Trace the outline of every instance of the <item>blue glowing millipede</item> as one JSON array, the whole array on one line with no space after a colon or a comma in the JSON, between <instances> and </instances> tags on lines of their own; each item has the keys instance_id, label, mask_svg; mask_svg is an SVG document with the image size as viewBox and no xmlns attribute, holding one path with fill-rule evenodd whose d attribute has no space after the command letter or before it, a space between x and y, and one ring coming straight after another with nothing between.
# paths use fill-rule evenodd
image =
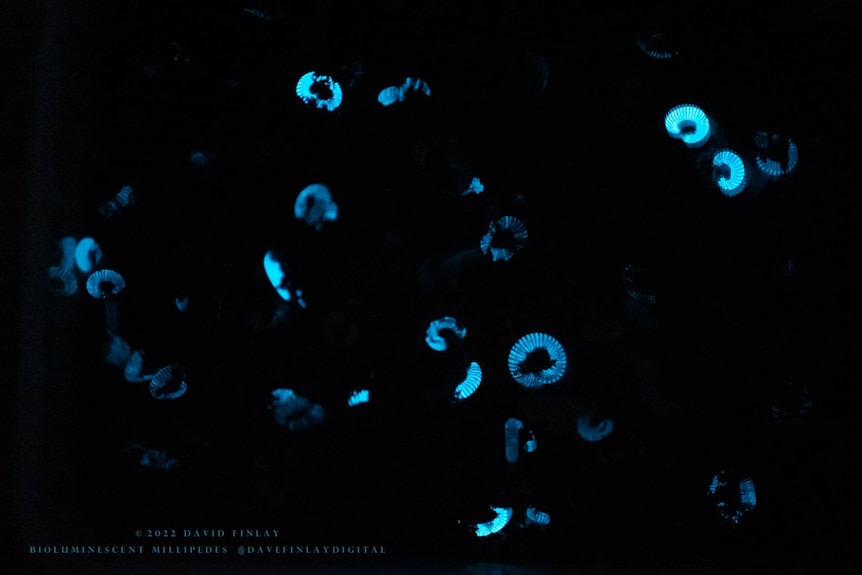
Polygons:
<instances>
[{"instance_id":1,"label":"blue glowing millipede","mask_svg":"<svg viewBox=\"0 0 862 575\"><path fill-rule=\"evenodd\" d=\"M127 207L135 202L135 196L133 186L126 185L113 198L100 205L99 212L104 217L112 217L118 214Z\"/></svg>"},{"instance_id":2,"label":"blue glowing millipede","mask_svg":"<svg viewBox=\"0 0 862 575\"><path fill-rule=\"evenodd\" d=\"M529 439L526 440L522 446L523 450L529 453L533 453L537 449L538 443L537 445L537 440L535 434L531 431L529 431Z\"/></svg>"},{"instance_id":3,"label":"blue glowing millipede","mask_svg":"<svg viewBox=\"0 0 862 575\"><path fill-rule=\"evenodd\" d=\"M613 431L614 426L613 419L597 417L594 413L588 412L580 415L577 421L577 431L580 437L586 441L591 442L597 442L603 440Z\"/></svg>"},{"instance_id":4,"label":"blue glowing millipede","mask_svg":"<svg viewBox=\"0 0 862 575\"><path fill-rule=\"evenodd\" d=\"M536 388L557 382L563 377L567 367L567 357L564 349L558 340L547 334L536 332L521 337L512 347L508 357L508 367L511 375L518 383L527 388Z\"/></svg>"},{"instance_id":5,"label":"blue glowing millipede","mask_svg":"<svg viewBox=\"0 0 862 575\"><path fill-rule=\"evenodd\" d=\"M152 376L143 376L143 364L144 354L142 350L137 350L131 353L124 367L124 377L128 383L140 383L152 379Z\"/></svg>"},{"instance_id":6,"label":"blue glowing millipede","mask_svg":"<svg viewBox=\"0 0 862 575\"><path fill-rule=\"evenodd\" d=\"M131 353L131 349L129 344L124 339L120 337L114 332L109 331L107 340L104 346L104 358L107 363L118 367L122 367L127 363Z\"/></svg>"},{"instance_id":7,"label":"blue glowing millipede","mask_svg":"<svg viewBox=\"0 0 862 575\"><path fill-rule=\"evenodd\" d=\"M495 519L476 525L475 534L479 537L485 537L500 532L508 524L512 517L514 510L510 507L495 507L491 506L490 508L496 515Z\"/></svg>"},{"instance_id":8,"label":"blue glowing millipede","mask_svg":"<svg viewBox=\"0 0 862 575\"><path fill-rule=\"evenodd\" d=\"M679 54L678 49L668 36L661 32L654 31L638 35L637 40L637 44L639 48L643 53L652 58L662 60L668 60Z\"/></svg>"},{"instance_id":9,"label":"blue glowing millipede","mask_svg":"<svg viewBox=\"0 0 862 575\"><path fill-rule=\"evenodd\" d=\"M315 183L304 188L298 195L294 205L295 218L303 220L307 224L317 230L321 230L325 223L337 221L338 215L338 206L333 200L331 193L328 187L322 184Z\"/></svg>"},{"instance_id":10,"label":"blue glowing millipede","mask_svg":"<svg viewBox=\"0 0 862 575\"><path fill-rule=\"evenodd\" d=\"M755 509L757 502L754 481L748 476L743 476L737 481L731 481L726 472L722 471L713 477L708 492L720 517L725 521L734 525L739 524L742 518ZM732 489L731 484L735 484Z\"/></svg>"},{"instance_id":11,"label":"blue glowing millipede","mask_svg":"<svg viewBox=\"0 0 862 575\"><path fill-rule=\"evenodd\" d=\"M448 349L448 344L444 336L446 332L450 333L459 339L463 340L466 336L466 329L461 322L454 318L450 317L445 317L432 321L426 331L426 344L433 350L442 352Z\"/></svg>"},{"instance_id":12,"label":"blue glowing millipede","mask_svg":"<svg viewBox=\"0 0 862 575\"><path fill-rule=\"evenodd\" d=\"M178 365L172 364L160 369L154 374L150 380L149 390L151 395L155 398L161 400L170 400L178 398L185 394L187 390L187 384L185 380L185 372L183 368Z\"/></svg>"},{"instance_id":13,"label":"blue glowing millipede","mask_svg":"<svg viewBox=\"0 0 862 575\"><path fill-rule=\"evenodd\" d=\"M748 173L744 162L740 156L734 151L726 149L715 151L712 161L714 182L725 196L731 197L735 196L744 190L748 181Z\"/></svg>"},{"instance_id":14,"label":"blue glowing millipede","mask_svg":"<svg viewBox=\"0 0 862 575\"><path fill-rule=\"evenodd\" d=\"M87 291L92 297L100 299L109 297L111 295L119 294L125 287L125 281L122 275L113 270L107 269L101 269L90 274L87 280L86 285Z\"/></svg>"},{"instance_id":15,"label":"blue glowing millipede","mask_svg":"<svg viewBox=\"0 0 862 575\"><path fill-rule=\"evenodd\" d=\"M88 274L98 267L102 259L102 251L98 243L91 237L85 237L78 242L75 251L75 263L81 273Z\"/></svg>"},{"instance_id":16,"label":"blue glowing millipede","mask_svg":"<svg viewBox=\"0 0 862 575\"><path fill-rule=\"evenodd\" d=\"M392 86L385 88L379 92L377 99L379 103L385 107L400 102L404 102L409 92L419 93L428 96L432 95L429 87L426 81L416 78L416 79L408 77L401 86Z\"/></svg>"},{"instance_id":17,"label":"blue glowing millipede","mask_svg":"<svg viewBox=\"0 0 862 575\"><path fill-rule=\"evenodd\" d=\"M366 403L368 403L370 399L370 391L366 389L363 390L353 391L348 399L348 406L352 407Z\"/></svg>"},{"instance_id":18,"label":"blue glowing millipede","mask_svg":"<svg viewBox=\"0 0 862 575\"><path fill-rule=\"evenodd\" d=\"M535 506L530 506L526 508L525 517L525 525L528 526L532 525L537 526L546 526L550 523L551 519L549 514L538 510Z\"/></svg>"},{"instance_id":19,"label":"blue glowing millipede","mask_svg":"<svg viewBox=\"0 0 862 575\"><path fill-rule=\"evenodd\" d=\"M481 181L479 177L473 177L470 184L466 190L459 195L463 195L462 196L471 194L472 193L478 195L484 191L484 186Z\"/></svg>"},{"instance_id":20,"label":"blue glowing millipede","mask_svg":"<svg viewBox=\"0 0 862 575\"><path fill-rule=\"evenodd\" d=\"M791 173L796 167L799 157L798 148L791 138L782 137L777 134L769 134L760 131L755 133L754 139L758 150L755 157L755 161L760 171L770 179L778 179Z\"/></svg>"},{"instance_id":21,"label":"blue glowing millipede","mask_svg":"<svg viewBox=\"0 0 862 575\"><path fill-rule=\"evenodd\" d=\"M71 270L76 267L76 250L78 243L73 236L66 236L57 243L60 250L61 257L57 267L66 270Z\"/></svg>"},{"instance_id":22,"label":"blue glowing millipede","mask_svg":"<svg viewBox=\"0 0 862 575\"><path fill-rule=\"evenodd\" d=\"M325 418L325 409L320 405L314 404L305 398L297 395L292 389L280 388L272 392L273 399L269 407L272 411L276 423L292 431L310 428L322 422Z\"/></svg>"},{"instance_id":23,"label":"blue glowing millipede","mask_svg":"<svg viewBox=\"0 0 862 575\"><path fill-rule=\"evenodd\" d=\"M301 76L296 85L296 92L298 97L306 104L313 105L318 109L324 109L331 112L338 108L341 105L343 96L340 84L331 77L326 75L318 75L316 72L312 71Z\"/></svg>"},{"instance_id":24,"label":"blue glowing millipede","mask_svg":"<svg viewBox=\"0 0 862 575\"><path fill-rule=\"evenodd\" d=\"M78 282L73 272L69 269L65 269L58 266L51 266L49 269L49 279L56 287L56 293L67 297L75 294L78 289Z\"/></svg>"},{"instance_id":25,"label":"blue glowing millipede","mask_svg":"<svg viewBox=\"0 0 862 575\"><path fill-rule=\"evenodd\" d=\"M485 255L490 254L493 261L509 261L514 254L522 250L528 237L528 230L521 220L511 216L504 216L490 223L489 230L480 240L480 248Z\"/></svg>"},{"instance_id":26,"label":"blue glowing millipede","mask_svg":"<svg viewBox=\"0 0 862 575\"><path fill-rule=\"evenodd\" d=\"M291 282L287 279L287 275L285 270L286 264L276 252L268 251L264 257L263 263L265 272L271 284L281 298L286 301L293 300L293 294L291 288Z\"/></svg>"},{"instance_id":27,"label":"blue glowing millipede","mask_svg":"<svg viewBox=\"0 0 862 575\"><path fill-rule=\"evenodd\" d=\"M504 425L505 452L506 460L510 463L516 463L519 457L520 439L520 431L524 426L522 422L515 418L508 418Z\"/></svg>"},{"instance_id":28,"label":"blue glowing millipede","mask_svg":"<svg viewBox=\"0 0 862 575\"><path fill-rule=\"evenodd\" d=\"M705 145L711 134L711 130L709 118L701 108L690 104L683 104L673 108L665 115L665 126L668 133L671 137L682 140L688 147L695 148Z\"/></svg>"},{"instance_id":29,"label":"blue glowing millipede","mask_svg":"<svg viewBox=\"0 0 862 575\"><path fill-rule=\"evenodd\" d=\"M478 363L475 362L471 362L465 378L455 389L454 396L456 400L460 401L469 397L477 390L481 383L482 379L482 370Z\"/></svg>"}]
</instances>

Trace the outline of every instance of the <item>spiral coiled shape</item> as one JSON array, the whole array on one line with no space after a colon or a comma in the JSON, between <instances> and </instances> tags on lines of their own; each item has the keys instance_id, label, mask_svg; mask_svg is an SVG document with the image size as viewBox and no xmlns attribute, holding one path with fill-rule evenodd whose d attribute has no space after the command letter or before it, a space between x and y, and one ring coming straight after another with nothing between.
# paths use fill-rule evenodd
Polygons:
<instances>
[{"instance_id":1,"label":"spiral coiled shape","mask_svg":"<svg viewBox=\"0 0 862 575\"><path fill-rule=\"evenodd\" d=\"M464 339L466 335L466 329L461 322L454 318L450 317L444 317L437 320L432 321L426 331L426 343L432 350L439 351L445 351L448 347L446 340L441 334L442 331L448 330L459 339Z\"/></svg>"},{"instance_id":2,"label":"spiral coiled shape","mask_svg":"<svg viewBox=\"0 0 862 575\"><path fill-rule=\"evenodd\" d=\"M511 375L518 383L527 388L536 388L557 382L563 377L567 367L567 356L563 347L558 340L548 334L536 332L523 336L512 346L508 358L508 367Z\"/></svg>"},{"instance_id":3,"label":"spiral coiled shape","mask_svg":"<svg viewBox=\"0 0 862 575\"><path fill-rule=\"evenodd\" d=\"M715 177L715 182L724 195L730 197L735 196L744 190L748 181L748 176L746 166L742 159L736 152L726 149L718 150L713 156L712 167L721 169Z\"/></svg>"},{"instance_id":4,"label":"spiral coiled shape","mask_svg":"<svg viewBox=\"0 0 862 575\"><path fill-rule=\"evenodd\" d=\"M691 104L683 104L673 108L665 115L665 126L668 133L673 138L680 139L689 147L696 148L704 145L711 135L711 130L709 118L701 108Z\"/></svg>"},{"instance_id":5,"label":"spiral coiled shape","mask_svg":"<svg viewBox=\"0 0 862 575\"><path fill-rule=\"evenodd\" d=\"M92 297L100 299L119 294L125 287L125 281L121 274L113 270L107 269L103 269L92 273L87 280L86 287L88 292Z\"/></svg>"},{"instance_id":6,"label":"spiral coiled shape","mask_svg":"<svg viewBox=\"0 0 862 575\"><path fill-rule=\"evenodd\" d=\"M509 522L513 514L513 509L510 507L493 507L492 505L491 510L495 512L496 516L494 519L487 522L481 523L476 526L475 533L478 537L484 537L500 532Z\"/></svg>"},{"instance_id":7,"label":"spiral coiled shape","mask_svg":"<svg viewBox=\"0 0 862 575\"><path fill-rule=\"evenodd\" d=\"M477 390L481 383L482 379L482 370L478 363L472 361L467 371L466 378L457 386L454 393L455 399L460 401L465 399L472 395Z\"/></svg>"},{"instance_id":8,"label":"spiral coiled shape","mask_svg":"<svg viewBox=\"0 0 862 575\"><path fill-rule=\"evenodd\" d=\"M296 91L297 95L304 103L315 106L318 109L324 109L331 112L338 108L341 104L343 96L342 90L340 84L331 77L326 75L320 75L312 71L301 76L296 85ZM330 92L329 97L321 97L316 91L321 85Z\"/></svg>"},{"instance_id":9,"label":"spiral coiled shape","mask_svg":"<svg viewBox=\"0 0 862 575\"><path fill-rule=\"evenodd\" d=\"M512 216L504 216L490 223L489 230L480 240L480 248L485 255L490 254L493 261L509 261L514 254L522 250L528 237L528 230L521 220Z\"/></svg>"},{"instance_id":10,"label":"spiral coiled shape","mask_svg":"<svg viewBox=\"0 0 862 575\"><path fill-rule=\"evenodd\" d=\"M78 289L78 282L73 272L69 269L65 269L58 266L51 266L49 269L49 279L59 283L57 291L60 295L68 297L74 295Z\"/></svg>"},{"instance_id":11,"label":"spiral coiled shape","mask_svg":"<svg viewBox=\"0 0 862 575\"><path fill-rule=\"evenodd\" d=\"M164 400L176 399L184 394L187 389L187 385L185 381L185 374L183 368L177 365L173 364L162 368L156 372L150 382L149 390L152 396L157 399Z\"/></svg>"}]
</instances>

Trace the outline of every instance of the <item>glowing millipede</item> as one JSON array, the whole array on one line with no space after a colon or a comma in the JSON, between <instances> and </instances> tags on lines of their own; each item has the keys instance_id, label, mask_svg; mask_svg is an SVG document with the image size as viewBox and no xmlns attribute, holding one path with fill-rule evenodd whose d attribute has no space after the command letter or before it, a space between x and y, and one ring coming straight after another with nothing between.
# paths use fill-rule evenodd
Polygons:
<instances>
[{"instance_id":1,"label":"glowing millipede","mask_svg":"<svg viewBox=\"0 0 862 575\"><path fill-rule=\"evenodd\" d=\"M683 104L673 108L665 115L665 126L668 133L671 137L682 140L688 147L695 148L705 145L711 134L711 130L709 118L701 108L690 104Z\"/></svg>"},{"instance_id":2,"label":"glowing millipede","mask_svg":"<svg viewBox=\"0 0 862 575\"><path fill-rule=\"evenodd\" d=\"M295 218L303 220L306 224L320 231L325 223L337 221L338 215L338 206L333 200L331 193L328 187L322 184L316 183L304 188L297 197L294 207Z\"/></svg>"},{"instance_id":3,"label":"glowing millipede","mask_svg":"<svg viewBox=\"0 0 862 575\"><path fill-rule=\"evenodd\" d=\"M490 223L489 230L480 240L480 248L485 255L490 254L493 261L509 261L513 255L523 249L528 237L528 230L521 220L511 216L504 216Z\"/></svg>"},{"instance_id":4,"label":"glowing millipede","mask_svg":"<svg viewBox=\"0 0 862 575\"><path fill-rule=\"evenodd\" d=\"M118 214L127 207L135 202L135 196L133 186L126 185L112 199L108 200L102 204L99 209L100 214L104 217L112 217Z\"/></svg>"},{"instance_id":5,"label":"glowing millipede","mask_svg":"<svg viewBox=\"0 0 862 575\"><path fill-rule=\"evenodd\" d=\"M78 242L75 251L75 263L81 273L88 274L94 271L100 265L102 258L102 250L98 243L91 237L85 237Z\"/></svg>"},{"instance_id":6,"label":"glowing millipede","mask_svg":"<svg viewBox=\"0 0 862 575\"><path fill-rule=\"evenodd\" d=\"M595 442L600 441L607 437L613 430L614 424L612 419L599 417L593 412L588 412L580 415L577 421L577 430L580 437L589 442Z\"/></svg>"},{"instance_id":7,"label":"glowing millipede","mask_svg":"<svg viewBox=\"0 0 862 575\"><path fill-rule=\"evenodd\" d=\"M761 172L769 178L778 179L791 173L796 167L799 157L798 148L792 139L760 131L755 133L754 140L758 150L755 159L756 164Z\"/></svg>"},{"instance_id":8,"label":"glowing millipede","mask_svg":"<svg viewBox=\"0 0 862 575\"><path fill-rule=\"evenodd\" d=\"M520 448L520 431L524 426L522 422L515 418L508 418L504 425L505 449L506 460L510 463L515 463L518 461Z\"/></svg>"},{"instance_id":9,"label":"glowing millipede","mask_svg":"<svg viewBox=\"0 0 862 575\"><path fill-rule=\"evenodd\" d=\"M530 506L526 508L525 519L525 525L545 526L549 524L551 519L549 514L538 510L535 506Z\"/></svg>"},{"instance_id":10,"label":"glowing millipede","mask_svg":"<svg viewBox=\"0 0 862 575\"><path fill-rule=\"evenodd\" d=\"M124 378L130 383L139 383L150 380L154 377L150 375L146 376L143 375L143 361L144 353L140 349L130 353L129 358L124 367Z\"/></svg>"},{"instance_id":11,"label":"glowing millipede","mask_svg":"<svg viewBox=\"0 0 862 575\"><path fill-rule=\"evenodd\" d=\"M750 476L742 476L736 483L736 489L729 488L730 481L726 472L722 471L714 476L709 487L708 494L713 500L716 509L722 519L733 524L738 524L743 517L754 510L757 503L754 483Z\"/></svg>"},{"instance_id":12,"label":"glowing millipede","mask_svg":"<svg viewBox=\"0 0 862 575\"><path fill-rule=\"evenodd\" d=\"M735 196L744 190L748 181L748 175L745 164L742 159L736 152L727 149L723 149L715 152L713 156L712 163L714 170L714 181L724 195L731 197Z\"/></svg>"},{"instance_id":13,"label":"glowing millipede","mask_svg":"<svg viewBox=\"0 0 862 575\"><path fill-rule=\"evenodd\" d=\"M107 269L103 269L92 273L88 278L86 283L87 291L92 297L101 299L118 294L125 288L125 281L122 275L113 270Z\"/></svg>"},{"instance_id":14,"label":"glowing millipede","mask_svg":"<svg viewBox=\"0 0 862 575\"><path fill-rule=\"evenodd\" d=\"M469 397L477 390L481 383L482 379L482 370L478 363L472 361L467 371L466 377L456 388L454 394L456 400L463 400Z\"/></svg>"},{"instance_id":15,"label":"glowing millipede","mask_svg":"<svg viewBox=\"0 0 862 575\"><path fill-rule=\"evenodd\" d=\"M432 321L426 331L426 343L432 350L439 351L444 351L448 348L448 344L442 333L448 331L459 339L465 339L467 330L461 322L454 318L450 317L444 317L437 320Z\"/></svg>"},{"instance_id":16,"label":"glowing millipede","mask_svg":"<svg viewBox=\"0 0 862 575\"><path fill-rule=\"evenodd\" d=\"M380 104L384 106L388 106L395 103L404 102L409 92L420 93L426 96L431 96L431 90L426 81L416 78L416 79L408 77L401 86L392 86L385 88L379 92L377 99Z\"/></svg>"},{"instance_id":17,"label":"glowing millipede","mask_svg":"<svg viewBox=\"0 0 862 575\"><path fill-rule=\"evenodd\" d=\"M78 282L73 272L69 269L65 269L58 266L51 266L49 269L49 279L57 286L56 293L67 297L75 294L78 289Z\"/></svg>"},{"instance_id":18,"label":"glowing millipede","mask_svg":"<svg viewBox=\"0 0 862 575\"><path fill-rule=\"evenodd\" d=\"M366 389L362 389L364 390L353 391L348 399L348 406L353 407L364 403L368 403L370 399L370 391Z\"/></svg>"},{"instance_id":19,"label":"glowing millipede","mask_svg":"<svg viewBox=\"0 0 862 575\"><path fill-rule=\"evenodd\" d=\"M495 507L491 506L490 508L496 515L495 519L476 525L475 534L479 537L485 537L500 532L508 524L512 517L514 510L510 507Z\"/></svg>"},{"instance_id":20,"label":"glowing millipede","mask_svg":"<svg viewBox=\"0 0 862 575\"><path fill-rule=\"evenodd\" d=\"M301 76L296 85L296 92L298 97L306 104L313 105L318 109L325 109L331 112L338 108L341 104L343 96L342 89L339 83L335 81L332 77L325 75L320 75L312 71Z\"/></svg>"},{"instance_id":21,"label":"glowing millipede","mask_svg":"<svg viewBox=\"0 0 862 575\"><path fill-rule=\"evenodd\" d=\"M181 397L187 390L187 385L183 368L178 365L172 364L159 369L150 380L149 392L155 398L161 400L169 400Z\"/></svg>"},{"instance_id":22,"label":"glowing millipede","mask_svg":"<svg viewBox=\"0 0 862 575\"><path fill-rule=\"evenodd\" d=\"M554 383L560 380L566 372L567 364L567 356L563 347L558 340L548 334L536 332L523 336L511 348L508 358L508 367L511 375L518 383L527 388L535 388Z\"/></svg>"}]
</instances>

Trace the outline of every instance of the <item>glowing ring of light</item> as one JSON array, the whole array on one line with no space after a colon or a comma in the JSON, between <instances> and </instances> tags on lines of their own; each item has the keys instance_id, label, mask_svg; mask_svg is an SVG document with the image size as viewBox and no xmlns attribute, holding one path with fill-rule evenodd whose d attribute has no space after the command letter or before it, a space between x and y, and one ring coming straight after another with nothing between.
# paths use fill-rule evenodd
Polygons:
<instances>
[{"instance_id":1,"label":"glowing ring of light","mask_svg":"<svg viewBox=\"0 0 862 575\"><path fill-rule=\"evenodd\" d=\"M508 368L513 378L524 387L531 388L536 388L557 382L563 377L567 366L567 357L564 349L558 340L547 334L536 332L521 337L512 347L508 357ZM523 371L523 365L529 354L545 349L554 365L542 369L537 373Z\"/></svg>"},{"instance_id":2,"label":"glowing ring of light","mask_svg":"<svg viewBox=\"0 0 862 575\"><path fill-rule=\"evenodd\" d=\"M319 109L325 109L331 112L338 108L341 104L343 97L343 93L340 84L331 77L326 75L318 75L316 72L312 71L301 76L296 85L296 92L298 97L306 104L312 104ZM322 98L317 94L312 91L312 86L323 82L332 94L329 98Z\"/></svg>"},{"instance_id":3,"label":"glowing ring of light","mask_svg":"<svg viewBox=\"0 0 862 575\"><path fill-rule=\"evenodd\" d=\"M724 166L730 170L730 176L720 175L716 180L716 184L725 196L731 197L735 196L744 190L747 184L748 176L745 164L740 156L732 150L724 149L716 152L713 157L712 162L712 167L719 167Z\"/></svg>"},{"instance_id":4,"label":"glowing ring of light","mask_svg":"<svg viewBox=\"0 0 862 575\"><path fill-rule=\"evenodd\" d=\"M758 167L766 176L773 178L777 178L788 174L794 170L799 159L798 148L794 142L788 139L788 163L786 169L777 161L770 158L766 158L759 154L756 155L755 160Z\"/></svg>"},{"instance_id":5,"label":"glowing ring of light","mask_svg":"<svg viewBox=\"0 0 862 575\"><path fill-rule=\"evenodd\" d=\"M668 133L673 138L680 139L688 146L694 148L702 146L710 138L711 130L709 118L701 108L690 104L683 104L673 108L665 115L665 126ZM693 131L685 129L693 127Z\"/></svg>"},{"instance_id":6,"label":"glowing ring of light","mask_svg":"<svg viewBox=\"0 0 862 575\"><path fill-rule=\"evenodd\" d=\"M515 253L523 249L528 237L528 232L526 227L522 221L512 216L504 216L491 222L489 226L489 231L480 239L480 247L482 251L486 255L490 253L493 261L507 261L511 259ZM511 248L492 246L495 235L502 230L506 230L512 233L513 238Z\"/></svg>"}]
</instances>

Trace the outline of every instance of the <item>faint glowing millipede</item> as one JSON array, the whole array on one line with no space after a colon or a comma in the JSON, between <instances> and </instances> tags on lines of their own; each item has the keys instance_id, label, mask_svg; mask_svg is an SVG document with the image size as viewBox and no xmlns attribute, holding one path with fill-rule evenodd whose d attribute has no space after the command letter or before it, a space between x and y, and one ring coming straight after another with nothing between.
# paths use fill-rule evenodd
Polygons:
<instances>
[{"instance_id":1,"label":"faint glowing millipede","mask_svg":"<svg viewBox=\"0 0 862 575\"><path fill-rule=\"evenodd\" d=\"M743 476L737 481L729 481L727 472L721 471L714 476L709 487L708 493L722 519L733 524L738 524L743 517L755 509L757 503L754 482L749 476ZM734 489L729 486L735 484Z\"/></svg>"},{"instance_id":2,"label":"faint glowing millipede","mask_svg":"<svg viewBox=\"0 0 862 575\"><path fill-rule=\"evenodd\" d=\"M432 321L426 331L426 336L425 340L428 346L433 350L442 352L448 349L448 344L444 336L447 332L462 340L466 337L466 329L461 322L454 318L450 317L445 317Z\"/></svg>"},{"instance_id":3,"label":"faint glowing millipede","mask_svg":"<svg viewBox=\"0 0 862 575\"><path fill-rule=\"evenodd\" d=\"M60 249L60 260L58 264L58 268L65 270L73 270L76 266L76 251L78 243L73 236L67 236L58 241L58 246Z\"/></svg>"},{"instance_id":4,"label":"faint glowing millipede","mask_svg":"<svg viewBox=\"0 0 862 575\"><path fill-rule=\"evenodd\" d=\"M305 187L298 195L294 207L295 217L304 221L310 226L319 231L325 223L337 221L338 215L338 206L333 200L329 188L322 184L316 183Z\"/></svg>"},{"instance_id":5,"label":"faint glowing millipede","mask_svg":"<svg viewBox=\"0 0 862 575\"><path fill-rule=\"evenodd\" d=\"M600 441L607 437L613 430L614 424L612 419L599 417L593 412L587 412L582 414L578 417L577 424L577 430L580 437L589 442L595 442Z\"/></svg>"},{"instance_id":6,"label":"faint glowing millipede","mask_svg":"<svg viewBox=\"0 0 862 575\"><path fill-rule=\"evenodd\" d=\"M151 375L143 376L143 361L144 353L140 349L130 353L129 358L124 367L124 378L130 383L139 383L150 380L154 377Z\"/></svg>"},{"instance_id":7,"label":"faint glowing millipede","mask_svg":"<svg viewBox=\"0 0 862 575\"><path fill-rule=\"evenodd\" d=\"M168 455L167 452L150 449L148 449L143 452L139 463L141 466L165 470L169 470L175 468L178 463L177 459Z\"/></svg>"},{"instance_id":8,"label":"faint glowing millipede","mask_svg":"<svg viewBox=\"0 0 862 575\"><path fill-rule=\"evenodd\" d=\"M664 60L671 59L680 53L674 43L665 33L653 31L638 35L637 40L637 44L640 50L645 54L655 59Z\"/></svg>"},{"instance_id":9,"label":"faint glowing millipede","mask_svg":"<svg viewBox=\"0 0 862 575\"><path fill-rule=\"evenodd\" d=\"M745 163L737 153L731 150L723 149L715 152L712 159L713 173L713 179L715 183L724 195L730 197L735 196L744 190L748 182L749 178Z\"/></svg>"},{"instance_id":10,"label":"faint glowing millipede","mask_svg":"<svg viewBox=\"0 0 862 575\"><path fill-rule=\"evenodd\" d=\"M778 179L791 173L796 167L799 157L798 147L790 138L782 137L777 134L769 134L759 131L755 133L754 140L758 150L755 157L756 164L761 172L769 178Z\"/></svg>"},{"instance_id":11,"label":"faint glowing millipede","mask_svg":"<svg viewBox=\"0 0 862 575\"><path fill-rule=\"evenodd\" d=\"M126 185L113 198L100 205L99 212L104 217L112 217L118 214L127 207L135 202L135 196L133 186Z\"/></svg>"},{"instance_id":12,"label":"faint glowing millipede","mask_svg":"<svg viewBox=\"0 0 862 575\"><path fill-rule=\"evenodd\" d=\"M471 182L466 190L460 194L462 196L472 194L481 194L484 190L484 186L481 181L479 177L472 177Z\"/></svg>"},{"instance_id":13,"label":"faint glowing millipede","mask_svg":"<svg viewBox=\"0 0 862 575\"><path fill-rule=\"evenodd\" d=\"M87 291L92 297L102 299L118 294L125 288L125 281L121 274L113 270L107 269L101 269L90 274L86 283Z\"/></svg>"},{"instance_id":14,"label":"faint glowing millipede","mask_svg":"<svg viewBox=\"0 0 862 575\"><path fill-rule=\"evenodd\" d=\"M314 404L305 398L297 395L292 389L280 388L272 391L272 401L269 407L272 411L276 423L292 431L310 428L321 423L325 418L325 410L320 404Z\"/></svg>"},{"instance_id":15,"label":"faint glowing millipede","mask_svg":"<svg viewBox=\"0 0 862 575\"><path fill-rule=\"evenodd\" d=\"M485 537L500 532L508 524L512 517L514 510L510 507L495 507L491 506L490 508L497 516L493 519L484 523L476 524L475 533L478 537Z\"/></svg>"},{"instance_id":16,"label":"faint glowing millipede","mask_svg":"<svg viewBox=\"0 0 862 575\"><path fill-rule=\"evenodd\" d=\"M455 399L459 401L464 400L469 397L477 390L481 383L482 379L482 370L478 363L472 361L467 371L466 377L455 389L454 395Z\"/></svg>"},{"instance_id":17,"label":"faint glowing millipede","mask_svg":"<svg viewBox=\"0 0 862 575\"><path fill-rule=\"evenodd\" d=\"M102 260L102 251L98 243L91 237L85 237L78 242L75 251L75 263L80 272L84 274L89 274L95 270L100 264Z\"/></svg>"},{"instance_id":18,"label":"faint glowing millipede","mask_svg":"<svg viewBox=\"0 0 862 575\"><path fill-rule=\"evenodd\" d=\"M72 271L58 266L51 266L48 271L49 279L55 287L55 292L59 294L67 297L75 294L78 290L78 283L77 279Z\"/></svg>"},{"instance_id":19,"label":"faint glowing millipede","mask_svg":"<svg viewBox=\"0 0 862 575\"><path fill-rule=\"evenodd\" d=\"M431 96L431 90L426 81L416 78L416 79L408 77L401 86L392 86L385 88L379 92L377 99L381 105L386 106L405 101L408 93L420 93L426 96Z\"/></svg>"},{"instance_id":20,"label":"faint glowing millipede","mask_svg":"<svg viewBox=\"0 0 862 575\"><path fill-rule=\"evenodd\" d=\"M650 293L644 292L641 288L643 274L641 268L634 264L629 263L625 265L623 276L623 282L624 288L629 297L638 302L650 305L656 304L656 296Z\"/></svg>"},{"instance_id":21,"label":"faint glowing millipede","mask_svg":"<svg viewBox=\"0 0 862 575\"><path fill-rule=\"evenodd\" d=\"M508 368L513 378L525 388L536 388L559 381L565 373L567 366L567 357L564 349L558 340L547 334L536 332L521 337L512 347L508 357Z\"/></svg>"},{"instance_id":22,"label":"faint glowing millipede","mask_svg":"<svg viewBox=\"0 0 862 575\"><path fill-rule=\"evenodd\" d=\"M480 240L480 248L485 255L490 254L493 261L509 261L514 254L522 250L528 237L528 230L521 220L511 216L504 216L490 223L489 230Z\"/></svg>"},{"instance_id":23,"label":"faint glowing millipede","mask_svg":"<svg viewBox=\"0 0 862 575\"><path fill-rule=\"evenodd\" d=\"M529 434L530 438L522 443L521 438L521 432L524 428L523 422L516 418L508 418L504 425L504 436L505 454L507 462L512 463L516 463L519 458L521 449L529 453L535 452L537 446L537 441L535 435L530 430Z\"/></svg>"},{"instance_id":24,"label":"faint glowing millipede","mask_svg":"<svg viewBox=\"0 0 862 575\"><path fill-rule=\"evenodd\" d=\"M156 399L165 400L175 399L183 395L187 389L187 384L185 380L185 372L182 367L172 364L159 369L150 380L149 390L151 395Z\"/></svg>"},{"instance_id":25,"label":"faint glowing millipede","mask_svg":"<svg viewBox=\"0 0 862 575\"><path fill-rule=\"evenodd\" d=\"M338 108L341 104L343 96L340 84L331 77L326 75L320 75L312 71L301 76L296 85L296 91L297 95L304 103L313 105L318 109L325 109L331 112Z\"/></svg>"},{"instance_id":26,"label":"faint glowing millipede","mask_svg":"<svg viewBox=\"0 0 862 575\"><path fill-rule=\"evenodd\" d=\"M682 140L689 148L696 148L705 144L711 135L711 130L709 118L701 108L690 104L683 104L673 108L665 115L665 126L668 133L671 137Z\"/></svg>"}]
</instances>

